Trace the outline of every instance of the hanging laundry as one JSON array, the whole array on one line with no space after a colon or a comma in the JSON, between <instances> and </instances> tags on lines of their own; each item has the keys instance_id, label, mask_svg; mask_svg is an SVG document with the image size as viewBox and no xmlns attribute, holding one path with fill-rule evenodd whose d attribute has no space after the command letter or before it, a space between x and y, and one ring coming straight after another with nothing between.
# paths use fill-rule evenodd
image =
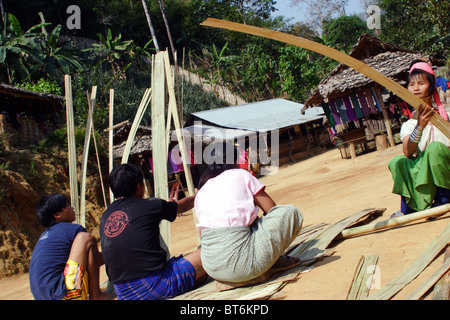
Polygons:
<instances>
[{"instance_id":1,"label":"hanging laundry","mask_svg":"<svg viewBox=\"0 0 450 320\"><path fill-rule=\"evenodd\" d=\"M329 99L329 103L330 109L332 113L334 120L335 124L341 124L341 119L340 119L334 99Z\"/></svg>"},{"instance_id":2,"label":"hanging laundry","mask_svg":"<svg viewBox=\"0 0 450 320\"><path fill-rule=\"evenodd\" d=\"M340 117L344 123L348 122L350 121L348 116L346 110L343 100L341 97L339 97L335 99L335 101L336 107L339 113Z\"/></svg>"},{"instance_id":3,"label":"hanging laundry","mask_svg":"<svg viewBox=\"0 0 450 320\"><path fill-rule=\"evenodd\" d=\"M381 106L378 95L376 93L374 89L372 88L370 88L370 90L375 101L376 106L379 112L381 112Z\"/></svg>"},{"instance_id":4,"label":"hanging laundry","mask_svg":"<svg viewBox=\"0 0 450 320\"><path fill-rule=\"evenodd\" d=\"M367 103L367 101L364 92L360 90L360 91L357 92L358 99L362 108L363 112L365 116L369 116L371 113L371 111Z\"/></svg>"},{"instance_id":5,"label":"hanging laundry","mask_svg":"<svg viewBox=\"0 0 450 320\"><path fill-rule=\"evenodd\" d=\"M374 103L372 94L369 88L365 88L364 90L365 92L366 98L370 108L372 114L373 113L377 113L377 110Z\"/></svg>"},{"instance_id":6,"label":"hanging laundry","mask_svg":"<svg viewBox=\"0 0 450 320\"><path fill-rule=\"evenodd\" d=\"M450 85L450 81L442 77L437 77L435 81L435 86L437 87L441 87L441 89L445 92Z\"/></svg>"},{"instance_id":7,"label":"hanging laundry","mask_svg":"<svg viewBox=\"0 0 450 320\"><path fill-rule=\"evenodd\" d=\"M364 118L364 114L360 104L358 100L357 94L353 93L350 96L351 102L353 106L357 120L358 119Z\"/></svg>"},{"instance_id":8,"label":"hanging laundry","mask_svg":"<svg viewBox=\"0 0 450 320\"><path fill-rule=\"evenodd\" d=\"M328 103L324 102L322 102L321 105L324 111L331 126L335 126L335 122L332 114Z\"/></svg>"},{"instance_id":9,"label":"hanging laundry","mask_svg":"<svg viewBox=\"0 0 450 320\"><path fill-rule=\"evenodd\" d=\"M346 112L350 121L357 121L356 114L355 116L355 111L353 110L352 105L351 103L348 95L344 95L342 98L345 106Z\"/></svg>"}]
</instances>

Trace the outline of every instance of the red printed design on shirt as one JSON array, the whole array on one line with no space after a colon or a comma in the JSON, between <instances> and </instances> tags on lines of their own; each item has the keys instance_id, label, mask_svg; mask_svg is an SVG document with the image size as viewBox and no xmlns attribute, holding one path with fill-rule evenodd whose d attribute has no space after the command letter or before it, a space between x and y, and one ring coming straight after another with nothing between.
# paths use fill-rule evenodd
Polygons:
<instances>
[{"instance_id":1,"label":"red printed design on shirt","mask_svg":"<svg viewBox=\"0 0 450 320\"><path fill-rule=\"evenodd\" d=\"M106 221L104 227L103 231L106 236L110 238L112 238L118 236L125 228L129 223L129 221L128 217L126 213L122 211L116 211L111 214Z\"/></svg>"}]
</instances>

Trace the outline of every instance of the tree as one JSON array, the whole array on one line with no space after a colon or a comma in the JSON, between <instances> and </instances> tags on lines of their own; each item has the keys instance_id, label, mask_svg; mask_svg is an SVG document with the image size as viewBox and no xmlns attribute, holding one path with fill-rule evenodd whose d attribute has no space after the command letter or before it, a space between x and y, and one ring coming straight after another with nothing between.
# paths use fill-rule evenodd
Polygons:
<instances>
[{"instance_id":1,"label":"tree","mask_svg":"<svg viewBox=\"0 0 450 320\"><path fill-rule=\"evenodd\" d=\"M93 48L86 49L83 51L96 51L101 53L105 55L107 60L110 65L113 72L115 78L122 78L125 70L126 69L121 62L121 57L123 53L131 54L133 47L133 40L129 40L123 41L120 33L115 37L113 38L111 30L109 27L107 32L106 37L102 34L97 34L102 44L93 44Z\"/></svg>"},{"instance_id":2,"label":"tree","mask_svg":"<svg viewBox=\"0 0 450 320\"><path fill-rule=\"evenodd\" d=\"M39 54L40 49L38 41L37 41L40 35L34 31L45 25L41 23L32 27L24 33L18 20L13 14L5 14L3 18L3 22L0 27L0 63L2 74L2 80L7 81L10 85L14 82L19 82L28 77L33 69L38 65L42 64L42 60Z\"/></svg>"},{"instance_id":3,"label":"tree","mask_svg":"<svg viewBox=\"0 0 450 320\"><path fill-rule=\"evenodd\" d=\"M146 0L141 0L149 27L155 48L158 53L160 51L156 36L155 32L151 19L148 9L147 5Z\"/></svg>"},{"instance_id":4,"label":"tree","mask_svg":"<svg viewBox=\"0 0 450 320\"><path fill-rule=\"evenodd\" d=\"M296 6L304 6L307 13L308 18L308 22L320 33L323 31L325 23L329 20L337 15L340 16L346 16L345 8L347 4L347 0L291 0L291 5Z\"/></svg>"},{"instance_id":5,"label":"tree","mask_svg":"<svg viewBox=\"0 0 450 320\"><path fill-rule=\"evenodd\" d=\"M341 51L348 53L352 47L357 41L362 34L367 33L372 33L367 27L366 22L362 21L359 17L355 15L349 16L342 16L338 18L332 19L325 24L323 34L325 38L329 45Z\"/></svg>"},{"instance_id":6,"label":"tree","mask_svg":"<svg viewBox=\"0 0 450 320\"><path fill-rule=\"evenodd\" d=\"M42 59L42 66L38 69L46 76L55 79L61 77L65 74L70 74L72 70L79 71L83 70L82 62L75 54L72 50L68 49L69 41L62 42L60 41L61 25L57 25L49 34L45 28L46 24L43 14L39 13L42 23L42 28L41 26L42 34L40 44L41 45L40 52Z\"/></svg>"},{"instance_id":7,"label":"tree","mask_svg":"<svg viewBox=\"0 0 450 320\"><path fill-rule=\"evenodd\" d=\"M404 0L380 0L378 4L382 10L381 31L381 39L411 50L415 50L441 58L448 58L450 55L450 24L447 19L450 15L450 2L446 1L428 0L429 1L419 0L414 1Z\"/></svg>"}]
</instances>

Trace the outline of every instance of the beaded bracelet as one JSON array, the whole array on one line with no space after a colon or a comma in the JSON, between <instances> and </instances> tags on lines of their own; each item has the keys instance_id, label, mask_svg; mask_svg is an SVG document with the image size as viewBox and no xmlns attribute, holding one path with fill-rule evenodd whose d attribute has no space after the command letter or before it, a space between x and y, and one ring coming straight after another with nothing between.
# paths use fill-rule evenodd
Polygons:
<instances>
[{"instance_id":1,"label":"beaded bracelet","mask_svg":"<svg viewBox=\"0 0 450 320\"><path fill-rule=\"evenodd\" d=\"M415 143L419 143L421 138L423 129L416 125L413 131L410 136L410 140Z\"/></svg>"}]
</instances>

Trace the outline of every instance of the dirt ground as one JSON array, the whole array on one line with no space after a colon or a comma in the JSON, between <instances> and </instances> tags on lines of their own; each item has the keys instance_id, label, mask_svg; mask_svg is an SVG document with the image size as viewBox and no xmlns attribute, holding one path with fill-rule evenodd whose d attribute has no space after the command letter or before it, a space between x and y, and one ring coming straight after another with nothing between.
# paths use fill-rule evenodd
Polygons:
<instances>
[{"instance_id":1,"label":"dirt ground","mask_svg":"<svg viewBox=\"0 0 450 320\"><path fill-rule=\"evenodd\" d=\"M399 197L391 193L392 179L386 165L394 156L401 153L401 145L394 147L361 155L354 159L342 159L338 150L330 150L310 158L282 167L276 174L262 177L261 181L266 185L266 190L278 204L292 204L297 206L303 214L305 227L321 223L331 224L354 213L367 208L387 208L386 212L375 221L387 220L392 213L399 209ZM375 286L380 288L399 275L417 258L428 245L446 226L450 221L449 214L431 222L423 220L403 226L345 240L338 243L333 248L336 252L331 256L316 263L310 272L302 274L298 279L287 284L277 299L294 300L315 299L340 300L346 299L356 267L362 255L379 254L378 271ZM176 255L182 253L186 254L196 249L197 242L192 212L187 212L171 224L171 254ZM0 299L23 300L32 299L28 283L28 273L0 279ZM441 255L393 299L403 299L428 278L443 262L443 255ZM106 280L104 269L102 269L102 281Z\"/></svg>"}]
</instances>

